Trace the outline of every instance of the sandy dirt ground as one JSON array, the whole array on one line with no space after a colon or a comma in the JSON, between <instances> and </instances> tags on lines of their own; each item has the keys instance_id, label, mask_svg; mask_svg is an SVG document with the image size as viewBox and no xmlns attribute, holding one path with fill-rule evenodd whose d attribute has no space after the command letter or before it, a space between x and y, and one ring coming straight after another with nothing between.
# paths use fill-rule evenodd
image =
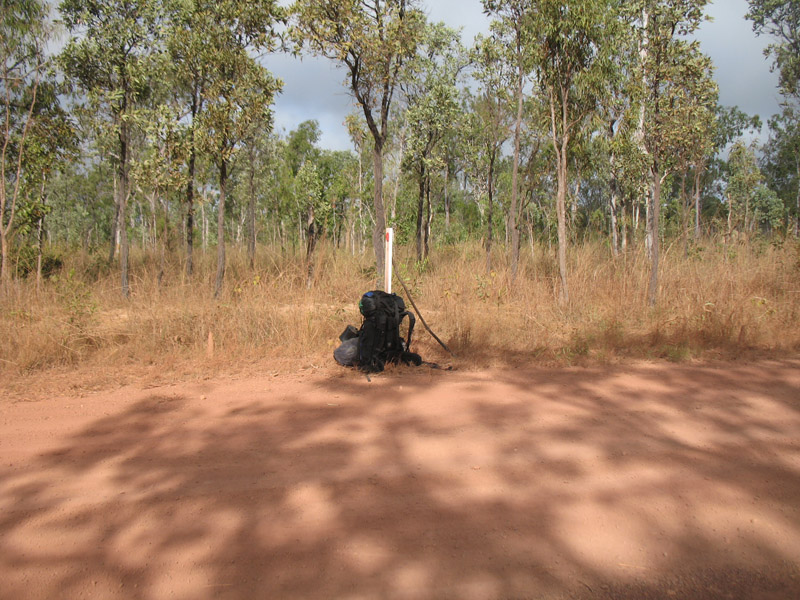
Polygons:
<instances>
[{"instance_id":1,"label":"sandy dirt ground","mask_svg":"<svg viewBox=\"0 0 800 600\"><path fill-rule=\"evenodd\" d=\"M244 599L279 598L394 599L596 599L699 598L800 599L800 359L708 365L636 364L606 368L528 369L448 372L404 367L372 378L334 367L286 375L217 380L163 387L130 386L112 391L45 397L0 399L0 599Z\"/></svg>"}]
</instances>

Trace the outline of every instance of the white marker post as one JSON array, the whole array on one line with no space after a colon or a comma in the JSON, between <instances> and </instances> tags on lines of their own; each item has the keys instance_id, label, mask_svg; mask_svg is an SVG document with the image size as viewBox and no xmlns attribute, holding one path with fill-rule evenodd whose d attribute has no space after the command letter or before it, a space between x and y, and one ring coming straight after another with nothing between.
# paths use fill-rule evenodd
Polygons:
<instances>
[{"instance_id":1,"label":"white marker post","mask_svg":"<svg viewBox=\"0 0 800 600\"><path fill-rule=\"evenodd\" d=\"M387 228L385 235L385 262L384 281L385 291L388 293L392 293L392 254L394 234L393 233L393 228Z\"/></svg>"}]
</instances>

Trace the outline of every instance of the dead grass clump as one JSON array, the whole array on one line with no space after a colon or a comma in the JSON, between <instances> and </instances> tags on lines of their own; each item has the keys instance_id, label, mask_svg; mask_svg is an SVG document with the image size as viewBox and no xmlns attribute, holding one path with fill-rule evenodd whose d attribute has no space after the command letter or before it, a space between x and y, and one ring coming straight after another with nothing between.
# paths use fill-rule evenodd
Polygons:
<instances>
[{"instance_id":1,"label":"dead grass clump","mask_svg":"<svg viewBox=\"0 0 800 600\"><path fill-rule=\"evenodd\" d=\"M601 246L587 245L573 248L569 254L569 302L565 307L558 304L558 283L554 252L540 247L524 261L516 284L511 286L507 270L487 273L479 262L453 251L437 259L436 278L425 279L417 286L429 310L440 313L450 344L481 365L502 361L526 361L571 363L589 360L610 361L628 358L662 358L679 361L695 358L734 358L754 352L793 352L800 344L800 327L797 319L800 276L796 245L759 247L710 245L686 257L682 249L668 248L662 261L658 308L650 309L646 303L649 263L643 251L634 251L615 259Z\"/></svg>"}]
</instances>

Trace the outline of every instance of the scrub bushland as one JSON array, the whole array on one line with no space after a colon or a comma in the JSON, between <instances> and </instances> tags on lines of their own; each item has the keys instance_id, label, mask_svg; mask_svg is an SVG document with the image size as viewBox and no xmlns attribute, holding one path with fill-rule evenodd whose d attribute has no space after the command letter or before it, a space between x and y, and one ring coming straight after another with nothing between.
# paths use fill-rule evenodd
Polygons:
<instances>
[{"instance_id":1,"label":"scrub bushland","mask_svg":"<svg viewBox=\"0 0 800 600\"><path fill-rule=\"evenodd\" d=\"M494 271L486 272L484 250L477 243L436 248L424 263L414 262L412 248L396 247L397 270L431 328L449 345L458 358L450 358L417 322L413 349L429 360L453 363L462 368L528 364L591 364L633 359L735 359L756 354L782 356L800 351L800 245L792 241L777 243L753 241L734 245L710 242L686 251L681 243L667 248L661 261L659 298L656 308L647 307L648 260L642 248L613 259L605 244L587 243L570 248L568 263L570 302L565 307L558 304L558 271L554 248L533 244L523 252L518 279L512 284L504 257L496 251ZM261 247L252 270L244 253L230 252L223 293L216 300L212 297L216 264L213 250L195 255L195 276L186 279L181 258L134 250L131 262L131 296L124 300L119 291L119 273L99 255L62 254L62 268L38 287L32 279L16 279L0 295L0 374L7 378L54 369L93 368L112 374L118 369L147 367L160 373L179 371L211 373L247 370L294 370L327 364L346 324L360 325L357 303L362 293L374 287L374 262L370 254L357 255L323 244L316 254L313 283L308 286L308 265L300 251ZM392 290L406 296L396 279Z\"/></svg>"}]
</instances>

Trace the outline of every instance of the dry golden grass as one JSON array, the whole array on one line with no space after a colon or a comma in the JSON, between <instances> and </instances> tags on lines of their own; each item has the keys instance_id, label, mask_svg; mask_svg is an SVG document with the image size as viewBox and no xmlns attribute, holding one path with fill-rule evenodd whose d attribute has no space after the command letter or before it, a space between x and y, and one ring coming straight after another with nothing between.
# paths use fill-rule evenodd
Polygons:
<instances>
[{"instance_id":1,"label":"dry golden grass","mask_svg":"<svg viewBox=\"0 0 800 600\"><path fill-rule=\"evenodd\" d=\"M543 250L525 262L522 283L511 293L502 276L492 288L493 303L484 303L484 318L477 313L464 315L459 334L468 348L478 342L488 346L490 358L506 347L524 359L532 353L549 362L574 362L588 359L606 361L627 357L681 360L692 358L735 358L754 352L792 352L800 348L800 264L797 244L784 247L769 246L707 247L686 258L682 249L669 248L661 262L659 303L653 310L645 302L650 265L642 252L635 252L614 261L601 246L574 247L569 257L570 304L562 310L556 301L557 272L554 258ZM471 302L471 311L482 310ZM460 293L466 296L470 290L461 288Z\"/></svg>"},{"instance_id":2,"label":"dry golden grass","mask_svg":"<svg viewBox=\"0 0 800 600\"><path fill-rule=\"evenodd\" d=\"M424 269L407 259L411 249L397 248L401 272L426 320L457 354L456 363L463 367L526 363L573 364L577 362L609 362L629 358L662 358L673 360L743 357L753 353L782 354L800 350L800 245L791 241L779 246L761 243L731 247L710 244L685 256L682 247L668 247L662 260L659 305L651 310L645 302L649 265L641 250L613 260L605 246L588 244L571 249L569 257L570 304L562 308L557 301L557 270L553 252L541 246L523 253L520 276L512 287L504 258L496 253L496 271L486 274L484 251L477 244L436 250ZM15 281L0 297L0 376L7 381L53 369L89 369L113 379L126 369L150 369L154 374L217 373L258 368L294 369L329 362L338 335L346 325L360 323L357 305L360 294L373 287L370 255L355 257L328 247L319 252L316 283L308 290L302 258L280 249L260 249L255 272L248 268L242 254L230 253L224 293L216 300L212 298L215 257L197 252L195 277L187 281L178 258L174 257L159 285L157 257L135 252L131 266L131 298L125 301L119 293L118 272L102 268L102 260L79 255L69 258L58 277L45 282L38 293L33 281ZM415 350L431 361L450 360L418 323Z\"/></svg>"}]
</instances>

